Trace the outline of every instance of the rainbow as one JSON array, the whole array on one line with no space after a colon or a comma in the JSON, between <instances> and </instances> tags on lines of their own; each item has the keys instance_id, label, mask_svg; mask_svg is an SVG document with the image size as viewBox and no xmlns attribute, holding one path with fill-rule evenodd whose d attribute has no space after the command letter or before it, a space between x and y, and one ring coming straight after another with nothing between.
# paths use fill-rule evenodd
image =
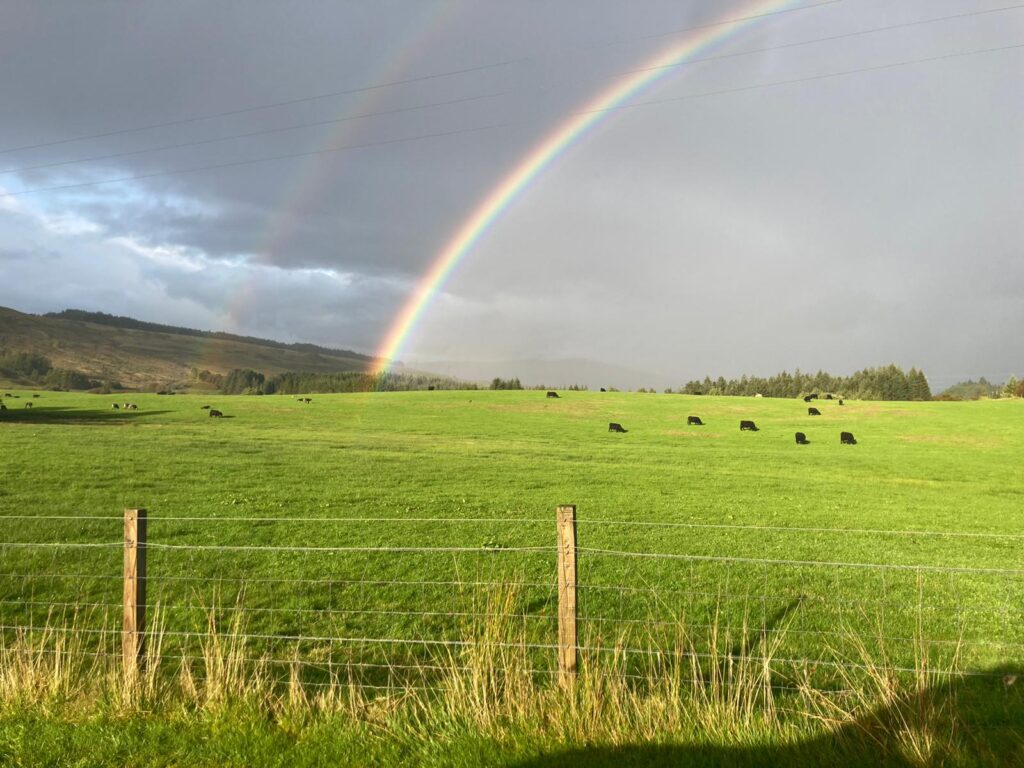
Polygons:
<instances>
[{"instance_id":1,"label":"rainbow","mask_svg":"<svg viewBox=\"0 0 1024 768\"><path fill-rule=\"evenodd\" d=\"M376 354L375 374L385 373L400 354L420 319L460 263L490 227L525 189L562 154L619 105L698 55L738 34L765 17L800 9L793 0L754 0L747 3L740 15L693 29L682 39L662 50L634 71L598 94L538 143L495 185L462 222L435 258L393 321Z\"/></svg>"},{"instance_id":2,"label":"rainbow","mask_svg":"<svg viewBox=\"0 0 1024 768\"><path fill-rule=\"evenodd\" d=\"M385 89L366 91L363 95L339 108L337 126L323 135L314 150L281 187L282 193L274 214L258 237L258 245L252 250L272 259L286 252L289 243L303 219L302 212L312 207L313 202L324 195L330 183L336 179L337 163L326 163L320 151L343 145L357 134L363 121L349 119L374 110L383 103ZM371 83L385 83L399 79L435 41L463 5L459 0L436 0L409 10L419 16L408 25L409 31L397 39L388 51L384 52ZM225 330L236 332L247 311L257 303L253 297L255 281L254 277L242 277L237 288L230 297L224 312ZM210 341L200 352L196 367L220 370L230 366L220 357L220 346Z\"/></svg>"}]
</instances>

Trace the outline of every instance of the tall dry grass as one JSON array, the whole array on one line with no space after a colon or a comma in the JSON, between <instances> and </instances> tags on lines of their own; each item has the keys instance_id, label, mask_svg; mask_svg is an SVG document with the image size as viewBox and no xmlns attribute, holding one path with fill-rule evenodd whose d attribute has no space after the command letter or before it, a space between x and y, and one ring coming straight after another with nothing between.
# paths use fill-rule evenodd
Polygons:
<instances>
[{"instance_id":1,"label":"tall dry grass","mask_svg":"<svg viewBox=\"0 0 1024 768\"><path fill-rule=\"evenodd\" d=\"M139 668L122 664L118 630L86 635L75 630L93 622L93 617L73 617L61 626L53 623L0 640L0 712L33 710L69 717L171 712L223 713L243 709L298 726L325 717L343 717L384 734L397 730L428 739L441 728L458 726L498 740L526 731L560 743L624 745L699 738L714 744L789 743L812 737L842 738L853 735L921 766L956 744L956 715L928 692L957 674L956 668L932 669L926 643L918 642L914 674L894 674L884 648L852 635L849 640L857 650L856 663L833 666L836 684L826 691L811 682L820 669L789 667L783 680L777 655L785 632L762 632L746 623L731 629L717 620L698 632L680 618L673 643L664 648L652 638L638 662L622 641L603 644L599 638L584 638L578 675L571 685L560 684L555 676L537 673L523 620L515 618L520 595L511 586L488 595L484 619L467 627L464 647L434 654L428 661L433 689L425 691L398 681L388 690L367 690L338 670L314 688L303 682L301 659L296 658L283 682L247 639L244 610L228 611L224 622L212 608L197 658L185 661L165 650L165 624L160 610L154 611L144 664Z\"/></svg>"}]
</instances>

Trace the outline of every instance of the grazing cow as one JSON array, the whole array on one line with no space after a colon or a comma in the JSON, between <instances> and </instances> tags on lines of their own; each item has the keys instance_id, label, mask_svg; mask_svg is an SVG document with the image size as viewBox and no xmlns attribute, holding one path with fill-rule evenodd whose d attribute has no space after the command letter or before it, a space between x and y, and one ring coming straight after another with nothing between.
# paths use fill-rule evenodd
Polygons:
<instances>
[{"instance_id":1,"label":"grazing cow","mask_svg":"<svg viewBox=\"0 0 1024 768\"><path fill-rule=\"evenodd\" d=\"M434 391L435 389L435 385L429 385L428 387L428 391Z\"/></svg>"},{"instance_id":2,"label":"grazing cow","mask_svg":"<svg viewBox=\"0 0 1024 768\"><path fill-rule=\"evenodd\" d=\"M818 394L817 393L813 393L808 395L803 398L805 403L806 402L808 403L818 398Z\"/></svg>"},{"instance_id":3,"label":"grazing cow","mask_svg":"<svg viewBox=\"0 0 1024 768\"><path fill-rule=\"evenodd\" d=\"M201 410L210 410L211 406L209 405L203 405L202 407L201 405Z\"/></svg>"},{"instance_id":4,"label":"grazing cow","mask_svg":"<svg viewBox=\"0 0 1024 768\"><path fill-rule=\"evenodd\" d=\"M14 396L10 393L6 393L5 392L4 397L10 398Z\"/></svg>"},{"instance_id":5,"label":"grazing cow","mask_svg":"<svg viewBox=\"0 0 1024 768\"><path fill-rule=\"evenodd\" d=\"M212 417L216 417L218 418L223 416L223 413L220 411L215 409L211 409L209 412L209 416Z\"/></svg>"},{"instance_id":6,"label":"grazing cow","mask_svg":"<svg viewBox=\"0 0 1024 768\"><path fill-rule=\"evenodd\" d=\"M851 432L847 432L843 431L840 436L841 444L855 445L857 442Z\"/></svg>"},{"instance_id":7,"label":"grazing cow","mask_svg":"<svg viewBox=\"0 0 1024 768\"><path fill-rule=\"evenodd\" d=\"M2 403L0 403L0 410L7 410L7 406Z\"/></svg>"},{"instance_id":8,"label":"grazing cow","mask_svg":"<svg viewBox=\"0 0 1024 768\"><path fill-rule=\"evenodd\" d=\"M111 405L111 409L120 409L120 406L116 403L112 403Z\"/></svg>"},{"instance_id":9,"label":"grazing cow","mask_svg":"<svg viewBox=\"0 0 1024 768\"><path fill-rule=\"evenodd\" d=\"M553 391L547 391L546 396L548 398L555 398L555 399L559 398L559 394L557 392Z\"/></svg>"},{"instance_id":10,"label":"grazing cow","mask_svg":"<svg viewBox=\"0 0 1024 768\"><path fill-rule=\"evenodd\" d=\"M753 396L756 398L763 398L763 394L761 393L757 393Z\"/></svg>"},{"instance_id":11,"label":"grazing cow","mask_svg":"<svg viewBox=\"0 0 1024 768\"><path fill-rule=\"evenodd\" d=\"M137 410L138 408L137 404L132 403L128 403L127 407L132 410Z\"/></svg>"},{"instance_id":12,"label":"grazing cow","mask_svg":"<svg viewBox=\"0 0 1024 768\"><path fill-rule=\"evenodd\" d=\"M801 445L805 445L810 444L806 437L805 433L801 432L795 432L795 438L796 444Z\"/></svg>"},{"instance_id":13,"label":"grazing cow","mask_svg":"<svg viewBox=\"0 0 1024 768\"><path fill-rule=\"evenodd\" d=\"M813 407L809 407L808 410L808 415L811 416L819 416L822 414L821 413L817 408Z\"/></svg>"},{"instance_id":14,"label":"grazing cow","mask_svg":"<svg viewBox=\"0 0 1024 768\"><path fill-rule=\"evenodd\" d=\"M704 425L704 424L699 416L688 416L687 421L687 425Z\"/></svg>"},{"instance_id":15,"label":"grazing cow","mask_svg":"<svg viewBox=\"0 0 1024 768\"><path fill-rule=\"evenodd\" d=\"M609 423L608 431L612 432L624 433L628 431L624 429L621 424L614 422Z\"/></svg>"},{"instance_id":16,"label":"grazing cow","mask_svg":"<svg viewBox=\"0 0 1024 768\"><path fill-rule=\"evenodd\" d=\"M24 406L26 409L31 408L33 407L33 403L31 402L27 402Z\"/></svg>"},{"instance_id":17,"label":"grazing cow","mask_svg":"<svg viewBox=\"0 0 1024 768\"><path fill-rule=\"evenodd\" d=\"M844 402L842 398L840 398L838 402L839 407L844 405Z\"/></svg>"},{"instance_id":18,"label":"grazing cow","mask_svg":"<svg viewBox=\"0 0 1024 768\"><path fill-rule=\"evenodd\" d=\"M32 397L34 399L36 399L40 397L40 395L38 394L33 394Z\"/></svg>"},{"instance_id":19,"label":"grazing cow","mask_svg":"<svg viewBox=\"0 0 1024 768\"><path fill-rule=\"evenodd\" d=\"M833 399L833 395L829 393L825 395L825 399L827 400L831 400Z\"/></svg>"},{"instance_id":20,"label":"grazing cow","mask_svg":"<svg viewBox=\"0 0 1024 768\"><path fill-rule=\"evenodd\" d=\"M740 431L759 431L754 421L748 420L741 420L740 425Z\"/></svg>"},{"instance_id":21,"label":"grazing cow","mask_svg":"<svg viewBox=\"0 0 1024 768\"><path fill-rule=\"evenodd\" d=\"M602 387L600 388L600 392L606 392L606 388Z\"/></svg>"}]
</instances>

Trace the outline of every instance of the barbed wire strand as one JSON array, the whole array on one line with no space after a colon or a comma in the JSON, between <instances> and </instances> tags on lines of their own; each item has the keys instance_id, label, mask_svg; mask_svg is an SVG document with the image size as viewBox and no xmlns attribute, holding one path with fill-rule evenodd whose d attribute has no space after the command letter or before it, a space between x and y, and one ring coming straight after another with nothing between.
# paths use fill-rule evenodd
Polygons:
<instances>
[{"instance_id":1,"label":"barbed wire strand","mask_svg":"<svg viewBox=\"0 0 1024 768\"><path fill-rule=\"evenodd\" d=\"M817 533L841 535L879 535L1021 540L1024 534L1001 532L941 531L922 529L887 529L798 526L777 526L750 524L704 523L663 521L649 521L576 518L577 526L598 525L657 528L794 533ZM350 517L180 516L151 515L147 519L148 524L168 522L236 523L353 524L408 523L423 524L465 524L554 525L554 519L528 518L458 517ZM0 515L0 521L15 520L123 521L123 516L33 515Z\"/></svg>"},{"instance_id":2,"label":"barbed wire strand","mask_svg":"<svg viewBox=\"0 0 1024 768\"><path fill-rule=\"evenodd\" d=\"M688 561L724 562L733 563L775 565L797 567L821 567L889 570L903 570L917 572L964 573L1002 575L1024 575L1024 569L1013 569L960 566L947 566L923 564L893 564L838 561L815 561L727 556L701 555L629 551L594 548L577 548L577 552L583 554L631 558L641 558Z\"/></svg>"}]
</instances>

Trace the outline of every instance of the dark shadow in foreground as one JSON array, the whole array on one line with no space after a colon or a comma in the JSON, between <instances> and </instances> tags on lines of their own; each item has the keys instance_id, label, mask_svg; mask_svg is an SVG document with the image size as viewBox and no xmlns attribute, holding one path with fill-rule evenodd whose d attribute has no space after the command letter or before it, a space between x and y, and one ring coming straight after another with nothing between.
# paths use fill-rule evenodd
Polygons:
<instances>
[{"instance_id":1,"label":"dark shadow in foreground","mask_svg":"<svg viewBox=\"0 0 1024 768\"><path fill-rule=\"evenodd\" d=\"M168 410L93 409L58 406L39 406L31 408L10 408L0 413L0 426L4 423L61 424L109 425L127 424L139 418L163 415L172 412Z\"/></svg>"},{"instance_id":2,"label":"dark shadow in foreground","mask_svg":"<svg viewBox=\"0 0 1024 768\"><path fill-rule=\"evenodd\" d=\"M874 710L820 737L788 744L735 747L677 744L648 744L580 747L544 754L515 764L515 768L554 768L582 766L589 768L631 768L635 766L699 766L703 768L753 768L801 766L883 766L897 768L953 766L1024 766L1024 679L1015 668L994 668L984 673L955 679L949 683L937 685L918 696L909 696ZM908 739L901 736L901 724L921 722L916 714L928 710L927 728L915 728L919 744L930 738L936 749L916 757Z\"/></svg>"}]
</instances>

